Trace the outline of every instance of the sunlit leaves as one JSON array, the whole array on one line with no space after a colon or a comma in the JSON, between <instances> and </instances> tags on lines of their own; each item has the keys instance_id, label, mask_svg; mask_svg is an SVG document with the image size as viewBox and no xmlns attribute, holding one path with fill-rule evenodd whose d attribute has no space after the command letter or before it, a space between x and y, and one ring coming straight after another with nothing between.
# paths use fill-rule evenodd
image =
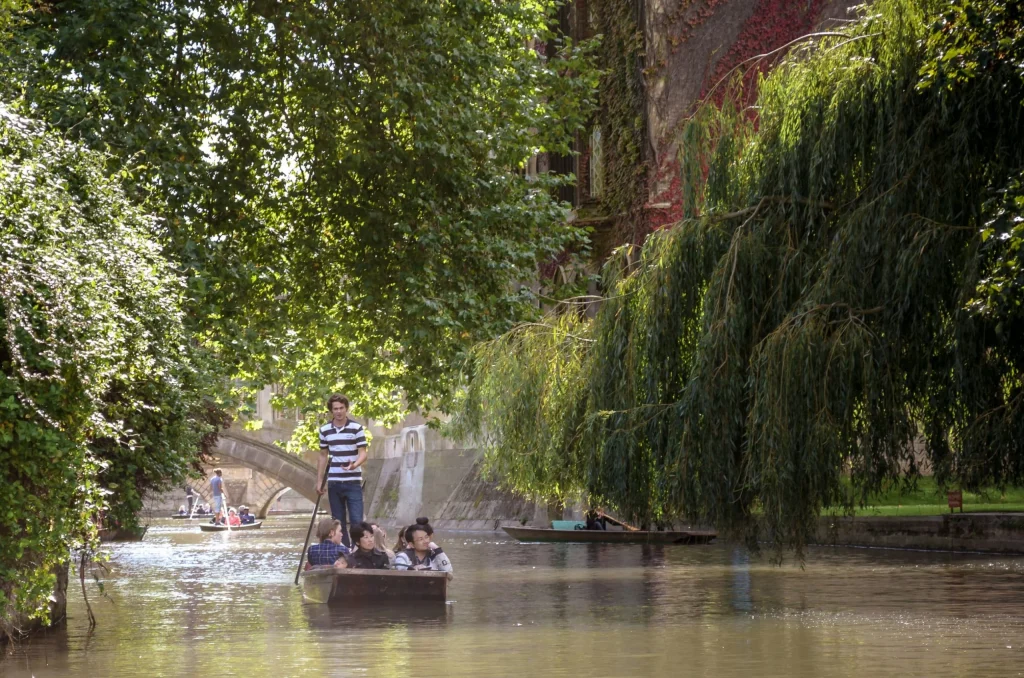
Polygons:
<instances>
[{"instance_id":1,"label":"sunlit leaves","mask_svg":"<svg viewBox=\"0 0 1024 678\"><path fill-rule=\"evenodd\" d=\"M534 277L537 264L570 247L583 247L582 231L566 223L566 208L551 199L550 187L568 176L527 180L521 166L536 151L564 152L589 112L595 77L579 47L565 44L559 58L545 59L531 45L554 42L546 24L554 3L471 0L319 3L105 0L62 3L31 15L6 59L18 76L5 85L35 111L90 145L112 151L112 164L130 166L129 189L162 217L162 241L187 275L190 319L196 335L242 378L257 384L273 380L285 386L287 405L305 406L334 390L351 388L362 414L394 419L399 390L411 404L429 403L449 387L453 363L473 341L496 335L537 308L525 284Z\"/></svg>"},{"instance_id":2,"label":"sunlit leaves","mask_svg":"<svg viewBox=\"0 0 1024 678\"><path fill-rule=\"evenodd\" d=\"M127 200L116 182L107 177L103 159L0 107L0 506L0 580L6 603L0 621L8 629L9 612L45 617L57 566L67 562L71 548L92 545L96 536L94 523L107 508L112 521L133 521L143 491L182 479L199 457L203 436L215 430L202 396L213 393L203 381L200 354L188 345L180 306L181 282L161 255L153 221Z\"/></svg>"}]
</instances>

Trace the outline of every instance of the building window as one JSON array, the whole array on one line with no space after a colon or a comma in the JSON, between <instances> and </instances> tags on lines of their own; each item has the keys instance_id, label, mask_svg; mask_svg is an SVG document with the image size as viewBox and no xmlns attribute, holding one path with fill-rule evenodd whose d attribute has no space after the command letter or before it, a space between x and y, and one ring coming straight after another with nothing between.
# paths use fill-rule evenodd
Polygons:
<instances>
[{"instance_id":1,"label":"building window","mask_svg":"<svg viewBox=\"0 0 1024 678\"><path fill-rule=\"evenodd\" d=\"M602 136L600 126L595 126L591 132L590 142L589 180L590 192L590 197L594 199L598 199L602 197L604 190L604 169L602 145Z\"/></svg>"}]
</instances>

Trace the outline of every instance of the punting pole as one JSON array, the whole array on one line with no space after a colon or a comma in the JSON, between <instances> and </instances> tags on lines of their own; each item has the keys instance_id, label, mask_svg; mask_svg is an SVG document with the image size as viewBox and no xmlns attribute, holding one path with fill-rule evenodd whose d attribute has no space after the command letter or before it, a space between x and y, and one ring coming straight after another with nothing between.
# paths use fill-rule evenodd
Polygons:
<instances>
[{"instance_id":1,"label":"punting pole","mask_svg":"<svg viewBox=\"0 0 1024 678\"><path fill-rule=\"evenodd\" d=\"M306 552L315 520L318 512L320 502L323 495L322 492L325 491L327 478L330 467L329 461L325 466L324 474L320 484L320 492L318 492L314 508L312 514L304 545L301 551L294 583L298 585Z\"/></svg>"}]
</instances>

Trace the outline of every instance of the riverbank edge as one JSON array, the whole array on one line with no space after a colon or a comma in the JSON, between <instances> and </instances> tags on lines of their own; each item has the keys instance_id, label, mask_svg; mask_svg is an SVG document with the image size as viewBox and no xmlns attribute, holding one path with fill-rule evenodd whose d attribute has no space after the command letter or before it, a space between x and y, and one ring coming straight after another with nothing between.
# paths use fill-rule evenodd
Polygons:
<instances>
[{"instance_id":1,"label":"riverbank edge","mask_svg":"<svg viewBox=\"0 0 1024 678\"><path fill-rule=\"evenodd\" d=\"M28 620L22 615L17 613L11 608L9 598L5 598L2 602L5 606L3 617L0 621L0 647L10 643L16 643L36 634L60 628L66 624L67 592L69 583L70 561L54 568L56 580L53 594L50 600L50 620L48 624L44 624L38 619Z\"/></svg>"},{"instance_id":2,"label":"riverbank edge","mask_svg":"<svg viewBox=\"0 0 1024 678\"><path fill-rule=\"evenodd\" d=\"M859 516L852 517L826 516L819 519L817 539L813 543L824 546L857 546L966 552L1024 555L1024 513L961 513L932 516L887 517Z\"/></svg>"},{"instance_id":3,"label":"riverbank edge","mask_svg":"<svg viewBox=\"0 0 1024 678\"><path fill-rule=\"evenodd\" d=\"M950 515L894 517L880 516L824 516L819 519L817 538L810 543L820 546L846 546L945 551L950 552L975 552L999 554L1024 555L1024 513L959 513ZM522 526L519 520L491 520L444 520L433 523L436 529L467 531L499 531L504 526Z\"/></svg>"}]
</instances>

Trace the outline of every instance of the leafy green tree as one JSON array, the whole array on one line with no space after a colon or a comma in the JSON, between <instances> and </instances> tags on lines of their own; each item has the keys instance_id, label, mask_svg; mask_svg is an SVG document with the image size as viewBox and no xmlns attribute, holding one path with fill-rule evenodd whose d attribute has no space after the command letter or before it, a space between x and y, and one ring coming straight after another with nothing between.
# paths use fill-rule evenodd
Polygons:
<instances>
[{"instance_id":1,"label":"leafy green tree","mask_svg":"<svg viewBox=\"0 0 1024 678\"><path fill-rule=\"evenodd\" d=\"M827 508L851 508L873 491L913 478L918 471L917 438L939 481L971 489L1024 481L1024 342L1020 342L1020 225L1024 219L1020 187L1024 161L1024 18L1020 4L1001 0L877 0L859 21L793 54L760 84L756 122L735 106L703 107L682 135L683 180L694 199L689 219L648 237L641 253L626 249L608 265L608 293L595 320L560 320L522 328L477 349L460 421L461 429L486 441L491 462L517 489L545 495L582 494L648 524L686 516L783 546L801 547L816 529L818 513ZM553 434L532 446L526 433L535 427Z\"/></svg>"},{"instance_id":2,"label":"leafy green tree","mask_svg":"<svg viewBox=\"0 0 1024 678\"><path fill-rule=\"evenodd\" d=\"M72 549L94 546L97 522L109 504L105 484L114 494L113 509L135 506L135 493L184 478L200 452L203 438L215 432L214 416L202 399L201 378L184 326L181 306L182 282L161 254L154 221L132 204L107 172L104 158L45 130L43 126L0 108L0 507L0 593L0 635L13 635L20 620L47 617L57 569L67 564ZM124 474L134 472L142 482L127 489Z\"/></svg>"},{"instance_id":3,"label":"leafy green tree","mask_svg":"<svg viewBox=\"0 0 1024 678\"><path fill-rule=\"evenodd\" d=\"M334 389L355 393L364 414L393 419L406 402L428 405L451 384L452 364L472 342L502 332L537 308L528 287L539 261L584 242L548 189L569 177L528 178L521 169L528 156L541 151L563 152L589 112L595 76L579 48L566 44L556 58L546 59L533 45L557 44L546 25L555 3L536 0L494 3L483 0L293 3L264 0L226 3L203 0L71 0L30 11L4 56L7 95L92 148L109 151L113 168L125 167L128 192L160 216L166 252L186 271L192 332L241 379L285 385L285 406L309 406Z\"/></svg>"}]
</instances>

